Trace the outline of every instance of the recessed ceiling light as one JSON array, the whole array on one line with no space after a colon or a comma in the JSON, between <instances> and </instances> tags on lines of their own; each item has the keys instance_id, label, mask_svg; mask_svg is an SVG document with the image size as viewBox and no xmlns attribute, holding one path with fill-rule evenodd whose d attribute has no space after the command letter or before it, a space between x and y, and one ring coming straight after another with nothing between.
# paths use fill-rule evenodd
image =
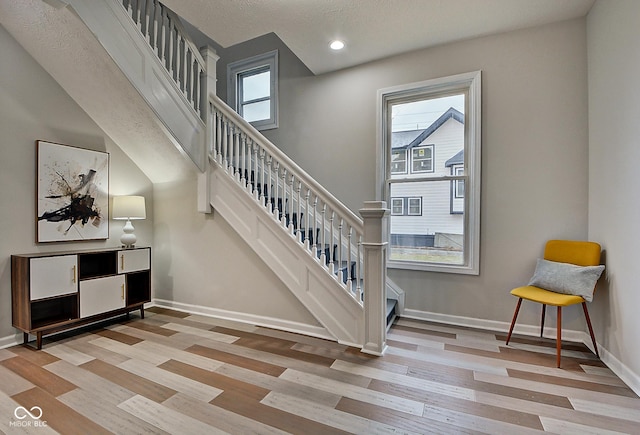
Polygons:
<instances>
[{"instance_id":1,"label":"recessed ceiling light","mask_svg":"<svg viewBox=\"0 0 640 435\"><path fill-rule=\"evenodd\" d=\"M344 48L345 44L343 41L339 40L334 40L329 45L331 49L336 50L340 50Z\"/></svg>"}]
</instances>

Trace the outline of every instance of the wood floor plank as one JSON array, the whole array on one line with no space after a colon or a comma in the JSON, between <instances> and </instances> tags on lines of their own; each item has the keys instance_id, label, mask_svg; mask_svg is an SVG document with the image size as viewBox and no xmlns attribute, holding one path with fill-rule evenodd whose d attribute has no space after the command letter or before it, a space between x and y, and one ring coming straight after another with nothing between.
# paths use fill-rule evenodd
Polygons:
<instances>
[{"instance_id":1,"label":"wood floor plank","mask_svg":"<svg viewBox=\"0 0 640 435\"><path fill-rule=\"evenodd\" d=\"M118 342L129 345L133 345L139 343L143 340L134 336L130 335L114 330L110 328L106 328L95 332L95 334L100 336L105 337Z\"/></svg>"},{"instance_id":2,"label":"wood floor plank","mask_svg":"<svg viewBox=\"0 0 640 435\"><path fill-rule=\"evenodd\" d=\"M542 418L554 419L587 426L594 428L609 429L626 433L633 434L637 432L637 423L625 419L613 418L606 416L584 412L570 408L557 407L549 404L538 402L534 402L521 399L509 398L492 393L478 392L475 399L480 403L490 404L505 409L536 414Z\"/></svg>"},{"instance_id":3,"label":"wood floor plank","mask_svg":"<svg viewBox=\"0 0 640 435\"><path fill-rule=\"evenodd\" d=\"M216 360L217 361L235 365L245 368L274 376L279 376L284 372L285 368L283 367L240 356L210 348L198 345L194 345L186 350L192 353Z\"/></svg>"},{"instance_id":4,"label":"wood floor plank","mask_svg":"<svg viewBox=\"0 0 640 435\"><path fill-rule=\"evenodd\" d=\"M12 396L16 402L27 409L37 406L42 409L41 422L46 422L47 425L61 434L78 435L93 434L97 435L104 434L111 434L108 430L97 424L63 403L43 389L37 387Z\"/></svg>"},{"instance_id":5,"label":"wood floor plank","mask_svg":"<svg viewBox=\"0 0 640 435\"><path fill-rule=\"evenodd\" d=\"M445 422L429 420L421 416L409 415L405 413L352 399L343 397L335 409L370 420L378 422L395 427L400 431L406 431L413 433L439 435L447 434L466 435L471 435L486 434L472 429L458 427Z\"/></svg>"},{"instance_id":6,"label":"wood floor plank","mask_svg":"<svg viewBox=\"0 0 640 435\"><path fill-rule=\"evenodd\" d=\"M342 396L381 406L414 415L422 415L423 411L423 403L359 387L331 380L291 369L287 369L279 378L284 379L323 391L333 392Z\"/></svg>"},{"instance_id":7,"label":"wood floor plank","mask_svg":"<svg viewBox=\"0 0 640 435\"><path fill-rule=\"evenodd\" d=\"M159 368L210 386L222 391L237 391L248 397L252 400L259 401L270 392L270 390L245 382L225 376L219 373L215 373L177 361L170 360L159 366Z\"/></svg>"},{"instance_id":8,"label":"wood floor plank","mask_svg":"<svg viewBox=\"0 0 640 435\"><path fill-rule=\"evenodd\" d=\"M100 391L100 401L114 406L132 397L137 394L128 389L88 370L79 369L74 365L63 360L44 366L48 371L77 385L79 389L94 392Z\"/></svg>"},{"instance_id":9,"label":"wood floor plank","mask_svg":"<svg viewBox=\"0 0 640 435\"><path fill-rule=\"evenodd\" d=\"M152 318L141 320L133 320L124 324L130 327L139 329L156 334L167 337L175 334L177 332L169 330L163 327L166 322L156 320Z\"/></svg>"},{"instance_id":10,"label":"wood floor plank","mask_svg":"<svg viewBox=\"0 0 640 435\"><path fill-rule=\"evenodd\" d=\"M46 347L43 351L57 358L68 362L74 365L80 365L92 360L96 358L95 357L79 351L63 343L55 343Z\"/></svg>"},{"instance_id":11,"label":"wood floor plank","mask_svg":"<svg viewBox=\"0 0 640 435\"><path fill-rule=\"evenodd\" d=\"M142 420L128 412L118 407L119 403L113 403L103 400L102 390L97 388L93 390L78 389L62 395L58 397L59 401L72 408L93 422L101 426L107 430L115 434L163 435L168 433ZM131 394L125 401L135 396Z\"/></svg>"},{"instance_id":12,"label":"wood floor plank","mask_svg":"<svg viewBox=\"0 0 640 435\"><path fill-rule=\"evenodd\" d=\"M205 423L169 408L144 397L137 395L119 405L119 408L163 431L173 434L185 433L185 427L190 435L206 435L227 434L225 432Z\"/></svg>"},{"instance_id":13,"label":"wood floor plank","mask_svg":"<svg viewBox=\"0 0 640 435\"><path fill-rule=\"evenodd\" d=\"M602 428L596 428L581 424L559 420L551 418L543 417L541 419L546 431L559 434L600 435L620 435L627 434L627 432L621 432L609 430Z\"/></svg>"},{"instance_id":14,"label":"wood floor plank","mask_svg":"<svg viewBox=\"0 0 640 435\"><path fill-rule=\"evenodd\" d=\"M342 397L338 394L319 390L282 379L228 364L226 364L217 370L218 373L237 380L241 380L263 388L270 391L286 394L290 396L305 399L312 400L320 405L334 407Z\"/></svg>"},{"instance_id":15,"label":"wood floor plank","mask_svg":"<svg viewBox=\"0 0 640 435\"><path fill-rule=\"evenodd\" d=\"M35 348L29 345L19 345L21 346L12 347L11 352L17 356L21 357L24 360L28 361L33 364L41 366L60 360L56 356L43 352L39 351Z\"/></svg>"},{"instance_id":16,"label":"wood floor plank","mask_svg":"<svg viewBox=\"0 0 640 435\"><path fill-rule=\"evenodd\" d=\"M275 392L270 392L261 402L262 404L320 423L328 424L337 429L350 433L373 434L396 434L400 433L409 434L418 434L419 432L397 430L399 429L395 426L389 425L365 418L329 407L320 405L314 402L298 398Z\"/></svg>"},{"instance_id":17,"label":"wood floor plank","mask_svg":"<svg viewBox=\"0 0 640 435\"><path fill-rule=\"evenodd\" d=\"M213 405L208 403L203 403L181 393L179 393L164 401L163 405L178 412L189 416L224 431L232 434L253 435L284 435L288 433L281 430L244 416Z\"/></svg>"},{"instance_id":18,"label":"wood floor plank","mask_svg":"<svg viewBox=\"0 0 640 435\"><path fill-rule=\"evenodd\" d=\"M227 343L232 343L238 340L239 337L230 335L208 330L200 329L192 326L176 323L168 323L162 327L176 332L180 332L193 335L200 337L206 338L212 340L221 341Z\"/></svg>"},{"instance_id":19,"label":"wood floor plank","mask_svg":"<svg viewBox=\"0 0 640 435\"><path fill-rule=\"evenodd\" d=\"M159 365L171 358L166 355L160 355L138 347L125 344L105 337L101 337L88 342L90 343L103 348L127 357L130 359L134 359L146 362L153 365Z\"/></svg>"},{"instance_id":20,"label":"wood floor plank","mask_svg":"<svg viewBox=\"0 0 640 435\"><path fill-rule=\"evenodd\" d=\"M25 391L34 387L34 384L23 377L18 373L16 373L0 364L0 391L6 395L9 396Z\"/></svg>"},{"instance_id":21,"label":"wood floor plank","mask_svg":"<svg viewBox=\"0 0 640 435\"><path fill-rule=\"evenodd\" d=\"M123 387L139 395L146 397L159 403L174 395L177 391L170 388L129 372L120 368L104 362L100 360L94 360L80 366L80 367Z\"/></svg>"},{"instance_id":22,"label":"wood floor plank","mask_svg":"<svg viewBox=\"0 0 640 435\"><path fill-rule=\"evenodd\" d=\"M515 424L525 427L542 430L538 415L524 410L509 410L504 407L483 403L476 400L475 393L473 399L465 399L427 391L416 388L383 381L373 381L371 387L372 390L421 402L427 405L454 410L463 413L480 417L484 417L507 423Z\"/></svg>"},{"instance_id":23,"label":"wood floor plank","mask_svg":"<svg viewBox=\"0 0 640 435\"><path fill-rule=\"evenodd\" d=\"M598 402L590 400L569 398L575 410L580 411L587 412L592 414L616 418L630 421L640 423L640 400L633 408L625 407L609 403Z\"/></svg>"},{"instance_id":24,"label":"wood floor plank","mask_svg":"<svg viewBox=\"0 0 640 435\"><path fill-rule=\"evenodd\" d=\"M162 314L166 316L169 316L179 318L185 318L190 316L191 314L188 313L156 306L157 307L151 307L145 310L147 313Z\"/></svg>"},{"instance_id":25,"label":"wood floor plank","mask_svg":"<svg viewBox=\"0 0 640 435\"><path fill-rule=\"evenodd\" d=\"M77 388L74 384L54 374L34 363L21 357L14 357L0 362L1 365L15 373L50 394L54 397Z\"/></svg>"},{"instance_id":26,"label":"wood floor plank","mask_svg":"<svg viewBox=\"0 0 640 435\"><path fill-rule=\"evenodd\" d=\"M509 376L513 378L525 379L552 384L554 385L578 388L582 390L588 390L601 392L611 394L615 394L628 397L638 397L624 385L621 386L617 385L615 386L599 383L573 379L560 376L541 375L536 373L534 374L521 370L508 369Z\"/></svg>"},{"instance_id":27,"label":"wood floor plank","mask_svg":"<svg viewBox=\"0 0 640 435\"><path fill-rule=\"evenodd\" d=\"M474 390L468 388L432 381L395 373L388 372L374 368L361 366L338 360L332 366L333 369L353 373L372 378L422 390L426 392L436 393L453 397L469 400L473 400L474 394Z\"/></svg>"},{"instance_id":28,"label":"wood floor plank","mask_svg":"<svg viewBox=\"0 0 640 435\"><path fill-rule=\"evenodd\" d=\"M135 360L128 360L118 365L118 367L140 377L191 396L195 398L206 402L211 400L220 394L222 390L210 386L159 368L156 366L143 361Z\"/></svg>"},{"instance_id":29,"label":"wood floor plank","mask_svg":"<svg viewBox=\"0 0 640 435\"><path fill-rule=\"evenodd\" d=\"M320 423L279 410L263 404L259 402L252 401L240 393L229 391L223 393L211 402L212 404L228 410L235 413L260 422L267 425L275 427L281 430L292 434L309 435L344 434L348 433L324 424Z\"/></svg>"}]
</instances>

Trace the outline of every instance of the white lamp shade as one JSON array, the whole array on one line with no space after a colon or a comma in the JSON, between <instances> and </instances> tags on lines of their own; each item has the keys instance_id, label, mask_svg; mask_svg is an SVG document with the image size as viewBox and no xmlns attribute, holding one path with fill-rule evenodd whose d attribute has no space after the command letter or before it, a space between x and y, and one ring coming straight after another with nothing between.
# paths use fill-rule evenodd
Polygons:
<instances>
[{"instance_id":1,"label":"white lamp shade","mask_svg":"<svg viewBox=\"0 0 640 435\"><path fill-rule=\"evenodd\" d=\"M117 196L113 198L113 219L145 219L146 215L145 198L142 196Z\"/></svg>"}]
</instances>

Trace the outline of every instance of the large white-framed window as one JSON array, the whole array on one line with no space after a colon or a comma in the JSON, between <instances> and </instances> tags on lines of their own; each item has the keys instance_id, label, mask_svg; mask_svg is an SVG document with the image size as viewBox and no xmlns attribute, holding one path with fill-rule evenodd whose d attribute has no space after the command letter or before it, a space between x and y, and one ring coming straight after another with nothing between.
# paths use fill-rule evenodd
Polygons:
<instances>
[{"instance_id":1,"label":"large white-framed window","mask_svg":"<svg viewBox=\"0 0 640 435\"><path fill-rule=\"evenodd\" d=\"M481 137L481 71L467 73L378 90L378 165L377 182L379 199L386 200L404 198L403 211L407 214L391 213L389 226L390 236L388 267L395 268L479 275L480 231ZM392 166L398 159L394 154L396 149L408 145L408 172L402 173ZM421 215L417 215L418 201L411 202L409 198L420 198ZM398 143L405 136L414 141L410 144ZM413 133L402 128L411 125Z\"/></svg>"},{"instance_id":2,"label":"large white-framed window","mask_svg":"<svg viewBox=\"0 0 640 435\"><path fill-rule=\"evenodd\" d=\"M259 130L278 128L278 50L272 51L228 64L227 69L228 85L227 83L228 102L241 116Z\"/></svg>"}]
</instances>

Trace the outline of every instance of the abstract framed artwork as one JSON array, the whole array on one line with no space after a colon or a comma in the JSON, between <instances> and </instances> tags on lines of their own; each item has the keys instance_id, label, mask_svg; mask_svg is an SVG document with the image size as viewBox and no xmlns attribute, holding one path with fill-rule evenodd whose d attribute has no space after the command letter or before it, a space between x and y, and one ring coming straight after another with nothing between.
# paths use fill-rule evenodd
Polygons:
<instances>
[{"instance_id":1,"label":"abstract framed artwork","mask_svg":"<svg viewBox=\"0 0 640 435\"><path fill-rule=\"evenodd\" d=\"M43 141L37 141L37 210L36 239L37 243L107 239L109 235L109 153L96 151Z\"/></svg>"}]
</instances>

